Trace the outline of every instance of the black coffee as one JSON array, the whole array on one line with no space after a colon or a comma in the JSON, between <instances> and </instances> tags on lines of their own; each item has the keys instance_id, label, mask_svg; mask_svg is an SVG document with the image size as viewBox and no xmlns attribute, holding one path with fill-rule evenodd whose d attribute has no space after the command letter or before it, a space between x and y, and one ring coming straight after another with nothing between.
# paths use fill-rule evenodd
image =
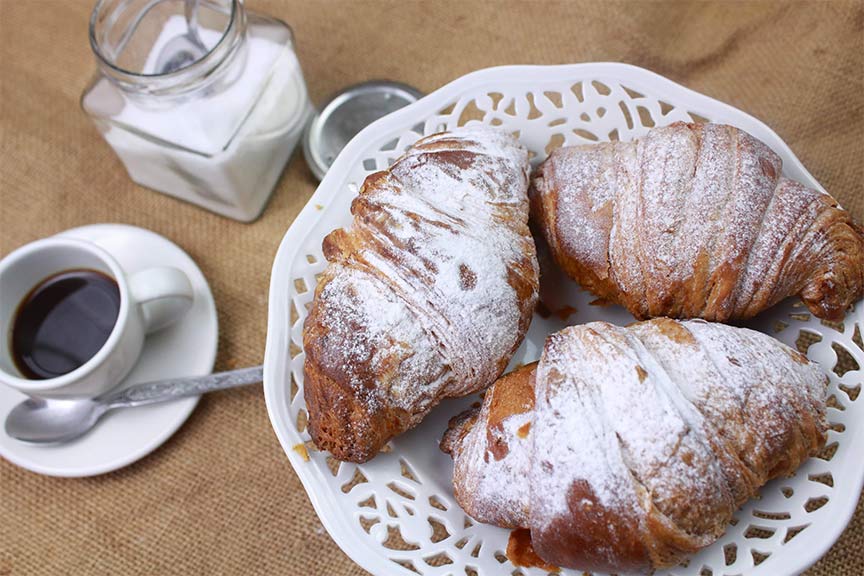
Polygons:
<instances>
[{"instance_id":1,"label":"black coffee","mask_svg":"<svg viewBox=\"0 0 864 576\"><path fill-rule=\"evenodd\" d=\"M54 275L44 280L30 291L18 307L13 325L11 347L13 359L20 372L28 379L48 379L66 374L85 364L100 350L108 338L116 322L120 306L120 294L117 282L100 272L92 270L69 270Z\"/></svg>"}]
</instances>

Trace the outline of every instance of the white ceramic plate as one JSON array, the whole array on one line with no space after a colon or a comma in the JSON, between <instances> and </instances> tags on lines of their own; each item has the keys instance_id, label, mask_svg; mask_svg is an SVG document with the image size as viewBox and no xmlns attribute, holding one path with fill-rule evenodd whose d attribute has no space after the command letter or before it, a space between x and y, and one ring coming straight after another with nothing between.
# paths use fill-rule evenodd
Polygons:
<instances>
[{"instance_id":1,"label":"white ceramic plate","mask_svg":"<svg viewBox=\"0 0 864 576\"><path fill-rule=\"evenodd\" d=\"M130 273L152 266L176 266L188 275L194 291L194 305L180 321L146 338L141 357L121 386L168 377L204 375L211 372L215 361L218 337L218 328L215 304L207 281L193 260L178 246L156 233L132 226L115 224L99 224L69 230L59 235L96 243L115 257L123 269ZM144 457L165 442L186 420L197 405L198 396L162 404L115 411L108 414L86 435L74 441L59 445L40 445L24 443L10 437L0 428L0 456L31 471L53 476L76 477L92 476L116 470ZM0 422L4 421L11 408L27 398L24 394L0 384Z\"/></svg>"},{"instance_id":2,"label":"white ceramic plate","mask_svg":"<svg viewBox=\"0 0 864 576\"><path fill-rule=\"evenodd\" d=\"M264 390L273 427L325 527L343 550L365 569L377 575L456 575L543 574L539 569L517 569L504 557L509 531L475 523L466 517L452 496L452 462L436 446L449 418L477 400L477 396L443 402L420 426L391 442L392 450L363 465L336 462L325 453L310 451L308 462L297 447L309 442L303 393L302 326L318 275L326 267L320 244L327 233L350 222L349 205L367 174L385 168L419 137L475 121L517 131L538 164L555 146L613 139L628 140L643 135L651 126L703 119L739 126L771 146L784 160L784 174L815 188L820 187L778 136L754 117L639 68L621 64L600 63L544 67L520 66L486 69L464 76L415 103L370 125L348 144L283 239L272 271L267 346L264 368ZM802 331L818 335L822 340L808 349L809 358L819 361L830 377L837 408L829 408L829 446L837 446L831 457L810 459L793 478L772 482L736 514L736 522L719 541L690 560L688 564L663 573L680 575L735 574L770 575L798 573L819 558L838 537L854 511L864 478L864 462L857 449L864 435L864 402L859 398L864 352L852 342L853 331L862 323L862 302L837 329L822 324L796 302L786 302L758 317L751 325L793 345ZM588 306L593 298L543 261L542 300L554 311L571 305L577 311L565 319L535 317L527 337L511 364L536 360L546 336L564 326L601 319L621 324L633 320L622 308ZM855 358L860 368L840 377L831 370L837 360L833 344Z\"/></svg>"}]
</instances>

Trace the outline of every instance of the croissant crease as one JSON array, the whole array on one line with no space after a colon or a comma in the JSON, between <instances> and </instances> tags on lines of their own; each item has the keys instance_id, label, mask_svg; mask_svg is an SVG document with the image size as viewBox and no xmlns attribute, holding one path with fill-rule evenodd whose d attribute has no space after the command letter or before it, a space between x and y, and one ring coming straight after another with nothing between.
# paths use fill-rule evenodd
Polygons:
<instances>
[{"instance_id":1,"label":"croissant crease","mask_svg":"<svg viewBox=\"0 0 864 576\"><path fill-rule=\"evenodd\" d=\"M662 318L623 328L601 322L571 327L549 337L539 363L502 377L485 395L483 405L452 420L441 447L454 457L454 491L461 506L477 520L511 528L530 528L530 544L542 560L556 566L601 571L641 571L670 566L713 542L724 532L735 511L771 478L791 475L803 461L823 448L827 437L825 394L828 380L815 364L771 337L751 330L696 320L683 322Z\"/></svg>"},{"instance_id":2,"label":"croissant crease","mask_svg":"<svg viewBox=\"0 0 864 576\"><path fill-rule=\"evenodd\" d=\"M841 320L850 304L864 296L864 233L831 196L781 176L782 161L768 146L737 128L716 124L677 124L653 129L641 140L559 148L537 170L530 189L532 217L545 237L555 259L570 277L602 298L623 305L639 319L661 316L705 319L722 322L749 318L787 297L798 294L813 314L826 320Z\"/></svg>"},{"instance_id":3,"label":"croissant crease","mask_svg":"<svg viewBox=\"0 0 864 576\"><path fill-rule=\"evenodd\" d=\"M537 297L539 273L534 245L527 224L528 154L515 138L500 130L477 127L434 135L420 140L387 170L370 175L350 208L354 218L351 228L335 230L324 240L323 249L329 265L319 282L304 327L304 394L309 415L308 429L316 445L343 460L362 462L372 458L391 438L416 425L441 398L465 395L487 387L501 374L527 330Z\"/></svg>"}]
</instances>

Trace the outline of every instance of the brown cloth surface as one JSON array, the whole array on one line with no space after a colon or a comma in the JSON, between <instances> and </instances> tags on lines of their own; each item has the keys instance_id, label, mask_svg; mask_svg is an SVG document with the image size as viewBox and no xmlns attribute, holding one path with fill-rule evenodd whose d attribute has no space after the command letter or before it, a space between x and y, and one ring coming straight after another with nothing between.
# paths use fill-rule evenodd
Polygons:
<instances>
[{"instance_id":1,"label":"brown cloth surface","mask_svg":"<svg viewBox=\"0 0 864 576\"><path fill-rule=\"evenodd\" d=\"M280 17L292 25L312 97L318 103L342 86L374 78L401 80L428 92L472 70L498 64L621 61L640 65L753 114L775 128L818 180L862 221L864 213L864 2L750 2L684 3L624 2L323 2L247 0L247 8ZM364 575L328 538L270 428L260 387L208 395L174 438L148 457L118 472L82 480L45 478L0 460L0 574L271 574ZM251 225L237 223L134 185L77 104L81 92L95 67L87 39L88 16L95 0L0 0L0 256L29 241L87 223L121 222L149 228L177 242L198 262L214 289L221 329L217 370L260 364L264 351L269 273L278 242L316 185L300 154L292 159L263 217ZM811 571L812 575L864 574L864 508L861 504L843 537Z\"/></svg>"}]
</instances>

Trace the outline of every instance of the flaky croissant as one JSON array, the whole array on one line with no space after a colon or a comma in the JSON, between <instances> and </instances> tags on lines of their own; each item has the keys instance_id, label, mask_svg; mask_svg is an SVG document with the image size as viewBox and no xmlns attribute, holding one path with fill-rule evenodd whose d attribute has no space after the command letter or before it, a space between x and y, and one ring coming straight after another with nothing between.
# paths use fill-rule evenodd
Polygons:
<instances>
[{"instance_id":1,"label":"flaky croissant","mask_svg":"<svg viewBox=\"0 0 864 576\"><path fill-rule=\"evenodd\" d=\"M441 446L454 457L454 487L457 500L476 520L511 528L530 528L530 544L542 560L555 566L602 571L643 571L672 565L716 540L725 530L735 510L771 478L792 474L806 458L818 452L827 440L826 397L827 378L815 364L773 338L750 330L696 320L684 322L663 318L621 327L599 322L568 328L548 338L540 362L503 377L485 394L483 405L452 420Z\"/></svg>"},{"instance_id":2,"label":"flaky croissant","mask_svg":"<svg viewBox=\"0 0 864 576\"><path fill-rule=\"evenodd\" d=\"M751 317L789 296L799 295L813 314L824 319L841 320L850 304L864 296L864 234L832 197L781 176L782 160L766 145L741 130L726 125L678 123L653 129L641 140L559 148L537 170L531 187L532 218L544 235L558 264L575 280L605 300L623 305L639 319L661 316L726 321Z\"/></svg>"},{"instance_id":3,"label":"flaky croissant","mask_svg":"<svg viewBox=\"0 0 864 576\"><path fill-rule=\"evenodd\" d=\"M501 374L525 334L536 303L539 273L534 245L528 227L528 155L513 136L499 130L479 127L434 135L420 140L387 170L370 175L350 208L354 218L351 228L334 230L323 242L324 255L330 264L319 281L304 329L304 393L309 417L308 428L316 445L342 460L362 462L372 458L391 438L416 425L442 398L465 395L487 387Z\"/></svg>"}]
</instances>

